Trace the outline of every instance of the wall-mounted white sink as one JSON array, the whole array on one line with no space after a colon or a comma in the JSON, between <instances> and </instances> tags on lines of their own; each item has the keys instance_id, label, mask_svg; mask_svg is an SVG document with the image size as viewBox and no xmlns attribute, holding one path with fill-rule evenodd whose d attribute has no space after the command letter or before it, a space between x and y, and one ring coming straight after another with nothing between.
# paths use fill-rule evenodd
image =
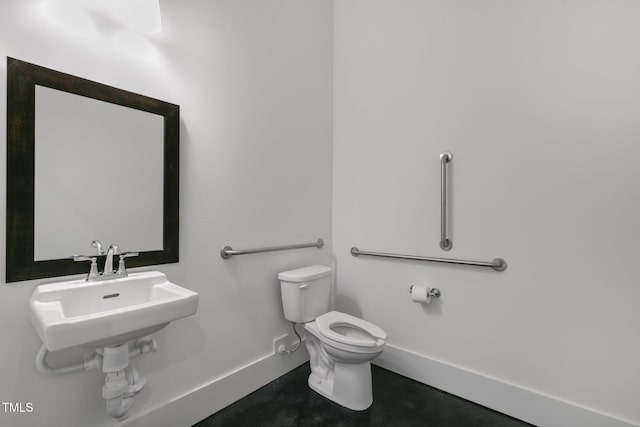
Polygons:
<instances>
[{"instance_id":1,"label":"wall-mounted white sink","mask_svg":"<svg viewBox=\"0 0 640 427\"><path fill-rule=\"evenodd\" d=\"M131 273L128 277L98 281L77 280L41 285L36 288L30 300L30 320L36 331L48 350L53 351L76 346L88 348L96 348L116 345L148 335L162 328L174 320L192 315L197 311L199 295L195 292L169 282L165 274L156 272Z\"/></svg>"}]
</instances>

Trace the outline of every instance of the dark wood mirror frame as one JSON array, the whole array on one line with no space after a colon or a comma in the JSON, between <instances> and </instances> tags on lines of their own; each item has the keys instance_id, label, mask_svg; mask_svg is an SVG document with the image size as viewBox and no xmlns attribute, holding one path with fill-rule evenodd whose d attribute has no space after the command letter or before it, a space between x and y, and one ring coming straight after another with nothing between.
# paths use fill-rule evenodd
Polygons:
<instances>
[{"instance_id":1,"label":"dark wood mirror frame","mask_svg":"<svg viewBox=\"0 0 640 427\"><path fill-rule=\"evenodd\" d=\"M84 79L11 58L7 58L7 195L6 228L6 282L11 282L86 273L90 267L85 263L76 263L71 258L39 261L34 261L34 206L35 120L35 89L37 85L136 109L164 116L163 219L163 250L140 252L139 256L127 259L127 267L136 267L179 262L179 106ZM102 270L105 256L100 256L99 263ZM87 247L84 252L89 252L89 241Z\"/></svg>"}]
</instances>

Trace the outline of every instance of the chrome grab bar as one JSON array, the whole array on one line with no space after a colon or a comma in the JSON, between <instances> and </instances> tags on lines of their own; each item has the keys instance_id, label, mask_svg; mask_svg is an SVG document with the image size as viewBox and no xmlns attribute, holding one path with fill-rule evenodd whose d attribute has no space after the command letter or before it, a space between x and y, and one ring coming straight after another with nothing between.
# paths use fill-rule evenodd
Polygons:
<instances>
[{"instance_id":1,"label":"chrome grab bar","mask_svg":"<svg viewBox=\"0 0 640 427\"><path fill-rule=\"evenodd\" d=\"M367 251L362 251L355 247L351 247L351 254L355 257L359 255L404 259L413 260L434 262L465 265L491 268L497 271L503 271L507 269L507 264L505 260L501 258L496 258L489 262L464 260L441 258L419 256L377 252Z\"/></svg>"},{"instance_id":2,"label":"chrome grab bar","mask_svg":"<svg viewBox=\"0 0 640 427\"><path fill-rule=\"evenodd\" d=\"M448 206L447 194L448 190L447 181L447 164L451 162L453 156L451 152L447 151L440 154L441 170L441 235L440 246L442 250L449 251L452 247L452 242L447 236L447 228Z\"/></svg>"},{"instance_id":3,"label":"chrome grab bar","mask_svg":"<svg viewBox=\"0 0 640 427\"><path fill-rule=\"evenodd\" d=\"M286 245L278 246L257 248L241 250L235 250L230 246L225 246L221 249L220 254L223 259L228 259L235 255L241 255L268 252L287 250L305 248L314 247L321 248L324 246L324 242L322 239L318 239L316 243L298 244Z\"/></svg>"}]
</instances>

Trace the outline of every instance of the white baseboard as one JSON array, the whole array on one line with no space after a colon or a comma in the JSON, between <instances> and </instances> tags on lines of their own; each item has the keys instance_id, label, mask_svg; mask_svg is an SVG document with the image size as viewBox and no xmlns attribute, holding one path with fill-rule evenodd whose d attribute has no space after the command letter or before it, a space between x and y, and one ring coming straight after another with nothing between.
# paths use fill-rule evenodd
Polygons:
<instances>
[{"instance_id":1,"label":"white baseboard","mask_svg":"<svg viewBox=\"0 0 640 427\"><path fill-rule=\"evenodd\" d=\"M207 384L191 391L166 404L151 409L121 424L130 427L156 427L160 426L183 427L190 427L200 421L283 375L310 359L304 345L298 351L288 356L278 354L273 352L233 371L213 380Z\"/></svg>"},{"instance_id":2,"label":"white baseboard","mask_svg":"<svg viewBox=\"0 0 640 427\"><path fill-rule=\"evenodd\" d=\"M381 355L374 360L374 364L407 377L511 416L541 427L639 427L640 423L627 420L573 403L561 399L547 394L532 390L453 365L392 345L387 345Z\"/></svg>"}]
</instances>

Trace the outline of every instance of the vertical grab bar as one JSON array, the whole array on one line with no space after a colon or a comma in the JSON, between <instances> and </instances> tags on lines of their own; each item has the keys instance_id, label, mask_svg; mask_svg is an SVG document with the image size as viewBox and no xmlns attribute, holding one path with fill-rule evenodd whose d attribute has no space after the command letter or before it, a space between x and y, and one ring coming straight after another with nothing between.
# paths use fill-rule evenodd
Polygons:
<instances>
[{"instance_id":1,"label":"vertical grab bar","mask_svg":"<svg viewBox=\"0 0 640 427\"><path fill-rule=\"evenodd\" d=\"M447 178L447 163L451 162L453 156L451 152L447 151L440 154L441 170L441 233L440 246L442 250L449 251L452 247L452 242L447 236L447 232L448 202L447 197L448 193Z\"/></svg>"}]
</instances>

